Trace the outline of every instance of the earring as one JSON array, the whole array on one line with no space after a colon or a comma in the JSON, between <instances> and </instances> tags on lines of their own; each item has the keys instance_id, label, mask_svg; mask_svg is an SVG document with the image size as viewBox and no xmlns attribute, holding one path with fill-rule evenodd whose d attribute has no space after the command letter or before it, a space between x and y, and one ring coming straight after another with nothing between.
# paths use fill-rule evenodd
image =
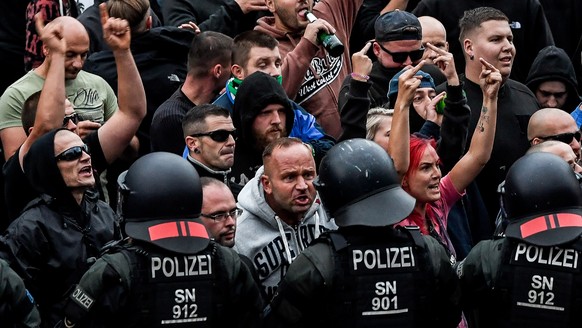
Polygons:
<instances>
[{"instance_id":1,"label":"earring","mask_svg":"<svg viewBox=\"0 0 582 328\"><path fill-rule=\"evenodd\" d=\"M200 154L201 153L199 149L195 148L193 150L195 154Z\"/></svg>"},{"instance_id":2,"label":"earring","mask_svg":"<svg viewBox=\"0 0 582 328\"><path fill-rule=\"evenodd\" d=\"M470 57L469 57L471 61L474 60L474 55L470 55Z\"/></svg>"}]
</instances>

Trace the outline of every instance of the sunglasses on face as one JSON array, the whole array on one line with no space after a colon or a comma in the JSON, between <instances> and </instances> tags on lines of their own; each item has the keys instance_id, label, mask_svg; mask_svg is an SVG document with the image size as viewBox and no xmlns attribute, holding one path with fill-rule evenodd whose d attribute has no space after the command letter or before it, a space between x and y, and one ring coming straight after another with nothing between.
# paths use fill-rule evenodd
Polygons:
<instances>
[{"instance_id":1,"label":"sunglasses on face","mask_svg":"<svg viewBox=\"0 0 582 328\"><path fill-rule=\"evenodd\" d=\"M235 208L227 212L222 212L211 214L202 214L200 215L211 219L212 219L216 222L220 222L225 220L229 217L231 217L235 220L242 214L243 210L239 208Z\"/></svg>"},{"instance_id":2,"label":"sunglasses on face","mask_svg":"<svg viewBox=\"0 0 582 328\"><path fill-rule=\"evenodd\" d=\"M61 126L65 127L67 126L69 121L74 122L72 123L77 124L79 121L79 115L76 113L72 113L72 114L64 116L63 123L63 125Z\"/></svg>"},{"instance_id":3,"label":"sunglasses on face","mask_svg":"<svg viewBox=\"0 0 582 328\"><path fill-rule=\"evenodd\" d=\"M55 156L56 161L73 161L78 159L82 157L82 153L84 152L90 155L90 152L88 147L85 143L81 146L75 146L70 148Z\"/></svg>"},{"instance_id":4,"label":"sunglasses on face","mask_svg":"<svg viewBox=\"0 0 582 328\"><path fill-rule=\"evenodd\" d=\"M546 140L554 140L569 144L575 139L576 141L580 142L582 135L578 130L577 132L571 133L566 133L542 137L538 137L539 139Z\"/></svg>"},{"instance_id":5,"label":"sunglasses on face","mask_svg":"<svg viewBox=\"0 0 582 328\"><path fill-rule=\"evenodd\" d=\"M191 137L199 137L206 136L210 137L213 141L218 142L224 142L228 139L231 134L235 140L237 139L236 130L236 129L230 131L221 129L222 130L217 130L205 133L192 134Z\"/></svg>"},{"instance_id":6,"label":"sunglasses on face","mask_svg":"<svg viewBox=\"0 0 582 328\"><path fill-rule=\"evenodd\" d=\"M420 49L408 52L392 52L387 49L380 44L381 43L376 42L381 49L385 52L391 55L394 62L397 63L404 63L409 56L411 60L410 61L415 62L419 60L423 57L424 51L424 47L421 47Z\"/></svg>"}]
</instances>

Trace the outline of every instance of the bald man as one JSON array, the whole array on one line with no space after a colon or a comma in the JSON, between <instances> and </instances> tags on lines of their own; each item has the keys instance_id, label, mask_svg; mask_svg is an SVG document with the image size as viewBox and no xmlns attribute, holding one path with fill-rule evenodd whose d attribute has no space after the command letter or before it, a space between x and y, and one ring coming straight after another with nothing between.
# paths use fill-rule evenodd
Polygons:
<instances>
[{"instance_id":1,"label":"bald man","mask_svg":"<svg viewBox=\"0 0 582 328\"><path fill-rule=\"evenodd\" d=\"M67 97L83 121L78 124L79 135L83 136L100 127L103 122L109 119L118 108L117 99L114 92L104 79L98 76L82 71L83 66L89 49L89 37L83 25L75 19L67 16L59 17L48 24L62 24L63 28L62 35L66 42L65 73L65 85ZM5 159L11 157L27 138L21 122L21 113L24 102L30 95L42 89L48 70L49 64L47 58L37 69L28 73L8 87L0 99L0 137L3 146ZM49 49L43 45L43 52L46 57L49 53Z\"/></svg>"},{"instance_id":2,"label":"bald man","mask_svg":"<svg viewBox=\"0 0 582 328\"><path fill-rule=\"evenodd\" d=\"M546 152L554 154L560 157L566 161L572 168L576 173L582 173L582 167L576 163L577 158L574 152L571 147L567 144L563 142L555 140L549 140L544 142L537 144L531 147L526 153L527 154L538 152Z\"/></svg>"},{"instance_id":3,"label":"bald man","mask_svg":"<svg viewBox=\"0 0 582 328\"><path fill-rule=\"evenodd\" d=\"M537 111L531 117L528 125L527 136L532 146L542 143L545 141L552 140L560 141L569 145L579 160L580 156L580 132L574 119L567 113L560 109L554 108L545 108Z\"/></svg>"},{"instance_id":4,"label":"bald man","mask_svg":"<svg viewBox=\"0 0 582 328\"><path fill-rule=\"evenodd\" d=\"M430 16L422 16L417 18L420 22L422 29L422 43L425 49L423 58L430 64L434 64L433 60L438 57L437 53L425 45L428 43L430 43L438 48L442 49L448 52L449 50L449 45L446 40L447 34L445 29L442 23L438 20Z\"/></svg>"}]
</instances>

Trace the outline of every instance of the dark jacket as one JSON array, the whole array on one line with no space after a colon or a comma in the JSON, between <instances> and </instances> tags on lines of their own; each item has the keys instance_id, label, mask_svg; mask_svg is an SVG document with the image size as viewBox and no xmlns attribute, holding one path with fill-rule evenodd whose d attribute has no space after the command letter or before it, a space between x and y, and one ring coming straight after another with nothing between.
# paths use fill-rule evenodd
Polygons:
<instances>
[{"instance_id":1,"label":"dark jacket","mask_svg":"<svg viewBox=\"0 0 582 328\"><path fill-rule=\"evenodd\" d=\"M242 188L239 184L234 183L229 180L231 171L230 169L223 171L219 171L213 170L196 160L190 156L187 156L187 159L192 165L196 170L200 178L201 177L209 177L214 178L226 184L229 188L233 194L236 200Z\"/></svg>"},{"instance_id":2,"label":"dark jacket","mask_svg":"<svg viewBox=\"0 0 582 328\"><path fill-rule=\"evenodd\" d=\"M455 66L458 72L462 72L465 66L462 45L459 41L459 20L467 10L482 6L492 7L498 9L507 15L514 37L513 41L517 51L510 78L521 82L525 81L528 72L537 54L542 48L555 43L543 9L538 0L507 1L503 0L467 0L459 1L437 0L422 0L412 12L417 16L431 16L439 20L444 26L447 32L447 39L451 52L455 59Z\"/></svg>"},{"instance_id":3,"label":"dark jacket","mask_svg":"<svg viewBox=\"0 0 582 328\"><path fill-rule=\"evenodd\" d=\"M107 0L94 0L94 4L85 9L78 18L78 19L85 27L88 33L90 41L90 46L89 50L90 54L110 49L103 39L102 25L100 19L99 4L107 2ZM150 14L152 18L152 28L162 26L162 23L152 9L150 9ZM153 1L149 4L153 5L157 1Z\"/></svg>"},{"instance_id":4,"label":"dark jacket","mask_svg":"<svg viewBox=\"0 0 582 328\"><path fill-rule=\"evenodd\" d=\"M70 190L65 183L56 162L54 152L54 137L57 130L53 130L40 138L32 145L24 160L26 175L32 186L42 195L27 205L19 218L10 225L0 241L1 256L10 262L11 266L23 279L39 304L44 327L51 327L62 317L63 301L69 288L77 282L90 265L91 259L99 256L99 249L111 240L120 237L113 210L105 203L98 200L97 193L92 190L86 191L81 204L77 204Z\"/></svg>"},{"instance_id":5,"label":"dark jacket","mask_svg":"<svg viewBox=\"0 0 582 328\"><path fill-rule=\"evenodd\" d=\"M40 317L33 298L27 290L21 278L10 268L6 262L0 259L0 321L4 327L22 327L35 328L40 326Z\"/></svg>"},{"instance_id":6,"label":"dark jacket","mask_svg":"<svg viewBox=\"0 0 582 328\"><path fill-rule=\"evenodd\" d=\"M260 316L262 308L262 301L259 289L254 281L250 270L242 261L234 250L219 245L212 241L207 248L195 254L181 254L168 251L135 240L130 244L118 246L101 257L83 277L76 291L82 290L83 294L95 300L94 305L89 309L83 307L71 297L65 311L67 319L83 327L99 328L120 327L136 327L195 326L199 322L205 327L260 327ZM154 259L173 264L171 272L160 267L154 268ZM161 324L160 321L170 322L182 318L184 325Z\"/></svg>"},{"instance_id":7,"label":"dark jacket","mask_svg":"<svg viewBox=\"0 0 582 328\"><path fill-rule=\"evenodd\" d=\"M214 31L222 33L231 37L235 37L239 33L253 29L258 18L270 14L267 12L251 12L244 14L238 4L233 0L165 0L162 10L164 21L166 26L173 26L177 27L184 23L195 22L202 32L207 31Z\"/></svg>"},{"instance_id":8,"label":"dark jacket","mask_svg":"<svg viewBox=\"0 0 582 328\"><path fill-rule=\"evenodd\" d=\"M167 100L160 105L153 115L150 128L151 151L164 151L174 153L178 155L182 155L185 149L185 144L182 127L182 120L189 110L196 106L182 91L182 84Z\"/></svg>"},{"instance_id":9,"label":"dark jacket","mask_svg":"<svg viewBox=\"0 0 582 328\"><path fill-rule=\"evenodd\" d=\"M256 140L253 135L252 126L255 119L264 108L271 104L280 104L284 106L286 114L285 128L287 132L286 137L293 128L294 114L291 103L282 87L276 79L265 73L258 71L245 78L238 90L234 105L233 114L233 123L235 127L239 132L239 137L236 143L235 154L235 161L231 171L235 182L243 185L254 177L256 171L262 164L262 151L265 149L259 149L256 144Z\"/></svg>"},{"instance_id":10,"label":"dark jacket","mask_svg":"<svg viewBox=\"0 0 582 328\"><path fill-rule=\"evenodd\" d=\"M562 109L569 113L575 109L581 101L580 97L577 90L578 86L577 80L572 62L564 50L555 46L548 46L540 51L534 61L530 69L525 83L530 90L535 94L538 87L541 83L548 81L559 81L565 83L568 94L567 99Z\"/></svg>"},{"instance_id":11,"label":"dark jacket","mask_svg":"<svg viewBox=\"0 0 582 328\"><path fill-rule=\"evenodd\" d=\"M400 229L396 230L390 227L351 226L343 228L317 239L294 260L280 284L275 297L271 303L272 310L266 319L268 327L356 327L371 321L376 324L366 326L383 327L387 322L399 327L456 327L460 319L460 311L457 304L458 281L450 264L446 251L434 238L427 236L412 237ZM406 249L408 245L412 250L411 254L414 264L407 267L391 267L386 261L383 265L375 265L396 249ZM374 299L379 300L386 296L397 297L398 303L392 305L389 309L401 314L391 315L380 315L388 306L374 308ZM356 260L352 250L372 254L383 254L376 257L374 263L366 266ZM395 288L383 295L381 290L384 283L391 282ZM337 247L344 241L344 248ZM408 290L406 286L415 286ZM408 312L413 307L413 313Z\"/></svg>"},{"instance_id":12,"label":"dark jacket","mask_svg":"<svg viewBox=\"0 0 582 328\"><path fill-rule=\"evenodd\" d=\"M335 145L335 141L331 136L327 135L316 121L315 117L309 113L299 105L293 101L291 101L294 113L294 118L293 127L288 137L295 137L301 139L303 142L308 143L312 146L315 152L315 159L317 166L329 149ZM216 99L213 104L217 105L229 110L232 116L235 96L231 95L227 84L226 92ZM235 88L239 88L233 82L231 78L227 83L231 85Z\"/></svg>"},{"instance_id":13,"label":"dark jacket","mask_svg":"<svg viewBox=\"0 0 582 328\"><path fill-rule=\"evenodd\" d=\"M168 27L157 27L149 30L141 34L132 36L131 45L131 51L144 86L147 102L147 112L136 134L140 142L140 155L150 152L150 136L149 132L153 116L158 107L171 96L184 81L187 73L187 58L190 45L195 34L191 30ZM117 69L112 51L105 50L89 56L83 68L87 71L102 76L117 93Z\"/></svg>"}]
</instances>

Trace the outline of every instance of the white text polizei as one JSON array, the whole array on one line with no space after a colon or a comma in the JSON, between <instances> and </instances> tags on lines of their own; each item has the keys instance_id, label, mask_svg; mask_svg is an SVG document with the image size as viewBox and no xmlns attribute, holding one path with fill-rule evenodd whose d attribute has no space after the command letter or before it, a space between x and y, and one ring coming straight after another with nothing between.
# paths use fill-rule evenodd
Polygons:
<instances>
[{"instance_id":1,"label":"white text polizei","mask_svg":"<svg viewBox=\"0 0 582 328\"><path fill-rule=\"evenodd\" d=\"M415 267L415 261L414 254L411 246L407 247L374 248L364 250L356 249L352 251L353 270L368 269L377 269L396 268Z\"/></svg>"},{"instance_id":2,"label":"white text polizei","mask_svg":"<svg viewBox=\"0 0 582 328\"><path fill-rule=\"evenodd\" d=\"M527 245L521 242L516 248L514 260L516 261L525 259L528 262L575 269L578 269L578 259L579 255L578 252L573 249L564 249L556 247L540 247L533 245Z\"/></svg>"},{"instance_id":3,"label":"white text polizei","mask_svg":"<svg viewBox=\"0 0 582 328\"><path fill-rule=\"evenodd\" d=\"M174 277L195 276L212 274L212 260L211 256L207 254L201 255L176 256L170 257L151 257L151 277L156 279L156 275L162 273L166 278Z\"/></svg>"}]
</instances>

